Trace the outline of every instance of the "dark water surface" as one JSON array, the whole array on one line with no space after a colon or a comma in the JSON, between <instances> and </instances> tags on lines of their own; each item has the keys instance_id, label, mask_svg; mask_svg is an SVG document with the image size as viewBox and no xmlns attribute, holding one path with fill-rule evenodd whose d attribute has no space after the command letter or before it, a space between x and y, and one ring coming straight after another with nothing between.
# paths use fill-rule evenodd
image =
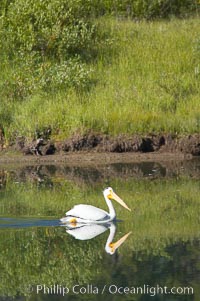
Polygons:
<instances>
[{"instance_id":1,"label":"dark water surface","mask_svg":"<svg viewBox=\"0 0 200 301\"><path fill-rule=\"evenodd\" d=\"M136 300L184 300L200 300L200 186L199 182L200 174L200 160L163 163L148 162L144 163L116 164L87 167L51 166L28 166L21 168L12 167L0 169L0 300ZM66 227L61 224L59 220L67 210L77 204L83 203L90 204L108 210L101 191L108 186L112 186L115 191L131 208L131 213L114 202L112 203L116 209L118 221L99 226ZM109 241L113 243L122 242L111 256L106 245Z\"/></svg>"}]
</instances>

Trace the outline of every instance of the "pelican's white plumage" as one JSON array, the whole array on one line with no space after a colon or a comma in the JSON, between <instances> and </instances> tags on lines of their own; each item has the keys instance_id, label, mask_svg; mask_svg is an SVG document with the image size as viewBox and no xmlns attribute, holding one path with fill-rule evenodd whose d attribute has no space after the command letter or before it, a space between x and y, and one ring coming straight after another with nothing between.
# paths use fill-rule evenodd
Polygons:
<instances>
[{"instance_id":1,"label":"pelican's white plumage","mask_svg":"<svg viewBox=\"0 0 200 301\"><path fill-rule=\"evenodd\" d=\"M111 187L109 187L103 190L104 197L109 209L109 213L99 208L90 205L86 205L82 204L74 206L72 209L66 212L66 217L62 218L61 221L63 223L69 223L73 224L80 223L104 223L109 222L115 219L116 218L116 214L113 206L111 200L115 200L125 208L129 210L130 210L123 200L116 195Z\"/></svg>"},{"instance_id":2,"label":"pelican's white plumage","mask_svg":"<svg viewBox=\"0 0 200 301\"><path fill-rule=\"evenodd\" d=\"M66 216L71 216L80 218L83 214L84 212L84 219L89 220L95 220L93 221L103 220L108 214L107 212L101 209L91 205L87 205L81 204L79 205L75 205L72 209L67 212L66 211Z\"/></svg>"}]
</instances>

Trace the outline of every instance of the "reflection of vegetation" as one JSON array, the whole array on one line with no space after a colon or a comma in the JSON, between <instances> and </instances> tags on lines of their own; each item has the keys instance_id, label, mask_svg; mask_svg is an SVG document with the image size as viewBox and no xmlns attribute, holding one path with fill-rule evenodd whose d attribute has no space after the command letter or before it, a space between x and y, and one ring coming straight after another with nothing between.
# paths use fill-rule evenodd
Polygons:
<instances>
[{"instance_id":1,"label":"reflection of vegetation","mask_svg":"<svg viewBox=\"0 0 200 301\"><path fill-rule=\"evenodd\" d=\"M0 295L16 295L18 292L25 293L30 284L35 285L39 283L44 283L48 285L55 283L72 285L75 281L85 282L87 283L93 276L99 273L100 265L101 251L100 242L96 240L95 243L95 249L93 244L79 242L66 235L63 228L37 228L32 230L6 231L0 231L0 238L1 242L0 247L0 259L1 273L3 272L4 277L1 277L0 290Z\"/></svg>"},{"instance_id":2,"label":"reflection of vegetation","mask_svg":"<svg viewBox=\"0 0 200 301\"><path fill-rule=\"evenodd\" d=\"M180 242L166 249L166 255L160 255L146 254L142 251L136 251L137 243L133 238L134 246L128 240L123 247L120 255L113 257L106 255L102 256L107 233L92 241L78 241L66 235L63 228L36 228L38 229L0 232L1 245L0 246L0 260L1 272L0 295L15 295L27 294L27 288L30 285L44 284L50 286L56 283L65 286L72 287L75 283L83 284L93 283L99 286L105 283L114 283L120 286L128 286L148 284L153 286L157 284L170 286L189 285L197 287L198 277L193 276L200 276L199 261L199 243L193 242L180 244ZM144 247L148 248L148 239L143 240ZM80 298L87 299L87 295ZM136 300L140 300L138 295Z\"/></svg>"},{"instance_id":3,"label":"reflection of vegetation","mask_svg":"<svg viewBox=\"0 0 200 301\"><path fill-rule=\"evenodd\" d=\"M131 230L132 234L119 251L121 260L116 262L118 256L114 259L114 269L116 275L111 274L110 266L113 261L108 255L103 255L107 232L91 241L78 241L66 234L64 228L36 228L25 230L0 230L0 267L3 278L1 275L0 294L13 295L25 293L25 288L30 284L44 283L50 285L57 283L70 286L76 283L88 283L98 278L101 283L105 278L109 283L113 278L120 283L120 274L125 275L124 283L128 284L132 278L135 284L145 282L153 283L153 279L162 283L172 284L176 280L180 283L185 283L181 276L173 275L174 271L179 268L185 269L184 260L186 260L188 266L192 263L194 272L199 274L198 261L198 245L195 241L199 236L199 228L200 200L198 196L200 187L197 180L187 178L154 180L128 178L124 181L118 179L109 181L104 186L111 185L132 209L131 213L126 211L115 203L118 218L122 218L124 222L118 224L118 232L116 236L116 241L123 234ZM52 185L48 183L41 185L32 181L15 183L8 178L6 186L0 190L0 216L52 216L58 218L62 216L67 209L78 203L86 203L107 209L101 192L102 184L93 185L92 188L85 185L81 188L72 182L51 177ZM155 267L157 272L151 282L151 275ZM186 270L186 278L190 276ZM185 251L185 257L180 253Z\"/></svg>"}]
</instances>

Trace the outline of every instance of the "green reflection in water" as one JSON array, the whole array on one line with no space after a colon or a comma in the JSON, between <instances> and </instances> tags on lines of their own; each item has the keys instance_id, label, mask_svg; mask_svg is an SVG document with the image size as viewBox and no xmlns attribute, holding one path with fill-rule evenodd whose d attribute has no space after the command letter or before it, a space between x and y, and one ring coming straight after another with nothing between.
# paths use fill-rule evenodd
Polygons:
<instances>
[{"instance_id":1,"label":"green reflection in water","mask_svg":"<svg viewBox=\"0 0 200 301\"><path fill-rule=\"evenodd\" d=\"M128 178L124 179L108 179L110 184L132 209L131 214L116 204L117 217L124 221L117 224L116 240L131 230L132 233L124 244L119 248L119 252L113 256L106 254L104 249L108 231L91 240L83 241L76 240L65 232L65 227L39 227L16 229L0 229L0 296L7 295L13 296L22 295L29 295L26 287L43 283L50 286L56 283L70 287L77 283L84 284L92 283L100 286L106 283L113 283L126 286L149 284L154 285L158 283L161 285L176 286L191 285L195 290L195 297L200 293L198 284L200 279L199 248L200 199L199 194L200 186L199 181L188 177L149 180L149 179ZM107 210L102 194L102 190L108 183L96 183L92 185L74 182L64 178L52 177L49 182L36 183L28 180L15 182L9 177L0 191L0 217L35 217L43 219L48 217L61 218L66 210L80 203L92 204L96 206ZM145 296L127 296L122 297L128 300L147 300ZM32 300L49 299L49 296L37 296L32 293ZM180 300L198 300L193 296L182 296ZM117 296L108 295L104 300L116 300ZM94 296L83 295L81 298L89 300ZM74 300L81 300L79 296L73 296ZM179 300L177 295L169 300Z\"/></svg>"}]
</instances>

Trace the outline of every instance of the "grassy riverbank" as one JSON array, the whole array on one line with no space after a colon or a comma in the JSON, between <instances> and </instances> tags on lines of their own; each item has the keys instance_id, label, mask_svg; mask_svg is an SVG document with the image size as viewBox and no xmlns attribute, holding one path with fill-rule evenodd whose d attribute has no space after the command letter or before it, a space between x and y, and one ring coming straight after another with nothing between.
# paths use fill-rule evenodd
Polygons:
<instances>
[{"instance_id":1,"label":"grassy riverbank","mask_svg":"<svg viewBox=\"0 0 200 301\"><path fill-rule=\"evenodd\" d=\"M73 88L62 89L58 92L51 90L42 91L39 86L23 100L13 101L12 97L8 100L8 95L13 93L8 86L6 93L2 94L2 105L0 109L1 124L4 128L6 137L10 138L14 132L18 135L24 135L32 137L37 129L51 126L54 139L62 139L70 135L77 130L83 132L91 129L112 135L123 133L131 134L136 133L162 132L181 133L181 134L199 132L200 126L200 112L199 97L200 87L199 83L200 71L200 41L199 37L200 27L199 19L173 19L169 21L137 22L107 18L102 18L97 21L102 31L109 33L108 40L104 41L104 45L97 45L98 56L87 64L87 68L93 70L90 74L91 84L87 91L78 91ZM19 66L4 62L0 77L0 85L14 75ZM21 89L25 88L25 82L21 82Z\"/></svg>"}]
</instances>

